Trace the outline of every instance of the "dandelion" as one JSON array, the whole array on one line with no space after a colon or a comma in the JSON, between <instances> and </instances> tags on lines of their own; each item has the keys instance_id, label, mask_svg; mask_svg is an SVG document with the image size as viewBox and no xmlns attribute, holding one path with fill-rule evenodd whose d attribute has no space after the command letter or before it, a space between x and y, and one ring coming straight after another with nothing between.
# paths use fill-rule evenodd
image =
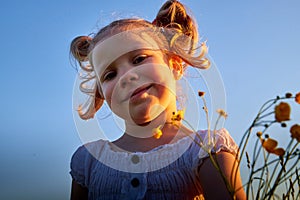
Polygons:
<instances>
[{"instance_id":1,"label":"dandelion","mask_svg":"<svg viewBox=\"0 0 300 200\"><path fill-rule=\"evenodd\" d=\"M162 130L161 129L162 125L158 126L158 127L153 129L152 132L154 138L159 139L162 135Z\"/></svg>"},{"instance_id":2,"label":"dandelion","mask_svg":"<svg viewBox=\"0 0 300 200\"><path fill-rule=\"evenodd\" d=\"M220 109L217 109L217 111L222 117L227 118L228 115L227 114L224 110Z\"/></svg>"},{"instance_id":3,"label":"dandelion","mask_svg":"<svg viewBox=\"0 0 300 200\"><path fill-rule=\"evenodd\" d=\"M173 112L173 114L171 120L173 122L177 121L181 121L184 117L184 110L178 110L177 112Z\"/></svg>"},{"instance_id":4,"label":"dandelion","mask_svg":"<svg viewBox=\"0 0 300 200\"><path fill-rule=\"evenodd\" d=\"M275 118L277 122L280 122L290 120L290 113L291 109L288 103L282 102L280 104L275 107Z\"/></svg>"},{"instance_id":5,"label":"dandelion","mask_svg":"<svg viewBox=\"0 0 300 200\"><path fill-rule=\"evenodd\" d=\"M265 139L263 139L261 140L263 148L269 153L271 153L279 156L283 156L285 152L286 151L282 148L276 148L278 143L276 140L269 138Z\"/></svg>"},{"instance_id":6,"label":"dandelion","mask_svg":"<svg viewBox=\"0 0 300 200\"><path fill-rule=\"evenodd\" d=\"M205 200L204 196L201 194L196 196L195 196L193 200Z\"/></svg>"},{"instance_id":7,"label":"dandelion","mask_svg":"<svg viewBox=\"0 0 300 200\"><path fill-rule=\"evenodd\" d=\"M290 130L291 136L291 137L295 139L299 142L300 142L300 125L296 124L292 126Z\"/></svg>"},{"instance_id":8,"label":"dandelion","mask_svg":"<svg viewBox=\"0 0 300 200\"><path fill-rule=\"evenodd\" d=\"M295 97L295 101L299 104L300 104L300 92L298 92Z\"/></svg>"}]
</instances>

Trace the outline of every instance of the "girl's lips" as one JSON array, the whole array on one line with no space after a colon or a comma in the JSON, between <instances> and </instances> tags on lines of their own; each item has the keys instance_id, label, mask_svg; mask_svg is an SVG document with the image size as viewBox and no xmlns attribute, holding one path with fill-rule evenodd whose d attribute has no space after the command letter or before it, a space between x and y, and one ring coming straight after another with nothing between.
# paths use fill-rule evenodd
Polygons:
<instances>
[{"instance_id":1,"label":"girl's lips","mask_svg":"<svg viewBox=\"0 0 300 200\"><path fill-rule=\"evenodd\" d=\"M148 86L143 86L137 89L131 94L129 98L130 98L131 101L136 99L140 97L140 95L141 95L153 86L151 85L146 85Z\"/></svg>"}]
</instances>

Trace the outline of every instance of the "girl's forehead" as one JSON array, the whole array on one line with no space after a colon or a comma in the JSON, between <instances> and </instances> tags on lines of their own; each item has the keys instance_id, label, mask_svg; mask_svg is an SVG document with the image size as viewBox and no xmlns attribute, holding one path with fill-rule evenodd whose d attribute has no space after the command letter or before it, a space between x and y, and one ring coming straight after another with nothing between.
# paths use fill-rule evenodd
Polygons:
<instances>
[{"instance_id":1,"label":"girl's forehead","mask_svg":"<svg viewBox=\"0 0 300 200\"><path fill-rule=\"evenodd\" d=\"M161 36L159 32L155 32L151 29L152 30L142 29L133 29L135 30L126 31L113 35L104 40L99 42L92 51L90 55L90 61L94 68L94 69L98 75L102 74L109 65L115 60L121 56L129 52L136 50L142 49L159 50L160 46L158 40Z\"/></svg>"}]
</instances>

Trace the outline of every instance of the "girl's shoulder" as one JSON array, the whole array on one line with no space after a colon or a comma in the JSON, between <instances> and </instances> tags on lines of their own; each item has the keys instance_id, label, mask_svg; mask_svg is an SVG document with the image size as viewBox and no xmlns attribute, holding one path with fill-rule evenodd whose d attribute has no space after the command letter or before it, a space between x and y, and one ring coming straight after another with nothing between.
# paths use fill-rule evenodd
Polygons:
<instances>
[{"instance_id":1,"label":"girl's shoulder","mask_svg":"<svg viewBox=\"0 0 300 200\"><path fill-rule=\"evenodd\" d=\"M194 139L197 146L201 147L199 151L198 156L199 158L203 158L208 156L208 151L210 151L214 153L219 153L217 152L225 151L235 155L236 154L238 153L238 146L234 140L231 136L227 129L223 128L222 128L218 130L205 130L197 131L197 133L195 139Z\"/></svg>"},{"instance_id":2,"label":"girl's shoulder","mask_svg":"<svg viewBox=\"0 0 300 200\"><path fill-rule=\"evenodd\" d=\"M77 149L73 154L71 160L70 166L71 170L70 173L73 179L78 183L83 186L86 186L88 181L88 176L85 175L89 174L94 165L96 164L97 160L95 156L100 155L104 147L108 141L102 140L98 140L96 141L90 142L80 146Z\"/></svg>"},{"instance_id":3,"label":"girl's shoulder","mask_svg":"<svg viewBox=\"0 0 300 200\"><path fill-rule=\"evenodd\" d=\"M72 157L74 158L79 157L85 157L90 156L91 151L92 153L92 154L101 152L101 151L104 147L108 141L100 139L100 140L89 142L84 144L77 148L77 149L74 153Z\"/></svg>"}]
</instances>

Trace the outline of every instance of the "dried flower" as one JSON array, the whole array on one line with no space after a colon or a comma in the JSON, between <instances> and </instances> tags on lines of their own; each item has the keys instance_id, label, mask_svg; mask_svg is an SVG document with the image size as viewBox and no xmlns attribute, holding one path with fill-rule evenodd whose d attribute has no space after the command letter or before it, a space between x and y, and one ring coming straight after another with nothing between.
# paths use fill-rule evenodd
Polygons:
<instances>
[{"instance_id":1,"label":"dried flower","mask_svg":"<svg viewBox=\"0 0 300 200\"><path fill-rule=\"evenodd\" d=\"M227 118L228 115L227 114L224 110L220 109L217 109L217 111L219 114L225 118Z\"/></svg>"},{"instance_id":2,"label":"dried flower","mask_svg":"<svg viewBox=\"0 0 300 200\"><path fill-rule=\"evenodd\" d=\"M287 124L285 123L281 123L281 127L285 128L286 126L287 128Z\"/></svg>"},{"instance_id":3,"label":"dried flower","mask_svg":"<svg viewBox=\"0 0 300 200\"><path fill-rule=\"evenodd\" d=\"M295 139L299 142L300 142L300 125L296 124L294 125L290 128L291 137Z\"/></svg>"},{"instance_id":4,"label":"dried flower","mask_svg":"<svg viewBox=\"0 0 300 200\"><path fill-rule=\"evenodd\" d=\"M299 104L300 104L300 92L298 92L295 97L295 101Z\"/></svg>"},{"instance_id":5,"label":"dried flower","mask_svg":"<svg viewBox=\"0 0 300 200\"><path fill-rule=\"evenodd\" d=\"M263 148L269 153L271 153L279 156L283 156L285 152L286 151L282 148L276 148L278 143L276 140L269 138L265 139L263 139L261 140Z\"/></svg>"},{"instance_id":6,"label":"dried flower","mask_svg":"<svg viewBox=\"0 0 300 200\"><path fill-rule=\"evenodd\" d=\"M282 148L276 148L275 150L274 148L273 154L280 156L283 156L285 154L285 150Z\"/></svg>"},{"instance_id":7,"label":"dried flower","mask_svg":"<svg viewBox=\"0 0 300 200\"><path fill-rule=\"evenodd\" d=\"M177 112L173 112L173 115L171 119L172 122L179 121L181 121L184 117L184 110L178 110Z\"/></svg>"},{"instance_id":8,"label":"dried flower","mask_svg":"<svg viewBox=\"0 0 300 200\"><path fill-rule=\"evenodd\" d=\"M205 94L206 93L202 91L198 91L198 95L199 97L203 97Z\"/></svg>"},{"instance_id":9,"label":"dried flower","mask_svg":"<svg viewBox=\"0 0 300 200\"><path fill-rule=\"evenodd\" d=\"M291 109L288 103L282 102L280 104L275 107L275 118L277 122L279 122L286 121L290 119L290 113Z\"/></svg>"},{"instance_id":10,"label":"dried flower","mask_svg":"<svg viewBox=\"0 0 300 200\"><path fill-rule=\"evenodd\" d=\"M293 96L292 93L289 92L285 94L286 99L287 98L291 98Z\"/></svg>"},{"instance_id":11,"label":"dried flower","mask_svg":"<svg viewBox=\"0 0 300 200\"><path fill-rule=\"evenodd\" d=\"M265 134L265 137L266 139L269 138L269 134Z\"/></svg>"},{"instance_id":12,"label":"dried flower","mask_svg":"<svg viewBox=\"0 0 300 200\"><path fill-rule=\"evenodd\" d=\"M263 133L260 131L256 133L257 137L261 138L259 137L261 137Z\"/></svg>"},{"instance_id":13,"label":"dried flower","mask_svg":"<svg viewBox=\"0 0 300 200\"><path fill-rule=\"evenodd\" d=\"M161 127L163 125L158 126L158 127L153 129L152 132L154 138L158 139L162 136L162 132Z\"/></svg>"}]
</instances>

